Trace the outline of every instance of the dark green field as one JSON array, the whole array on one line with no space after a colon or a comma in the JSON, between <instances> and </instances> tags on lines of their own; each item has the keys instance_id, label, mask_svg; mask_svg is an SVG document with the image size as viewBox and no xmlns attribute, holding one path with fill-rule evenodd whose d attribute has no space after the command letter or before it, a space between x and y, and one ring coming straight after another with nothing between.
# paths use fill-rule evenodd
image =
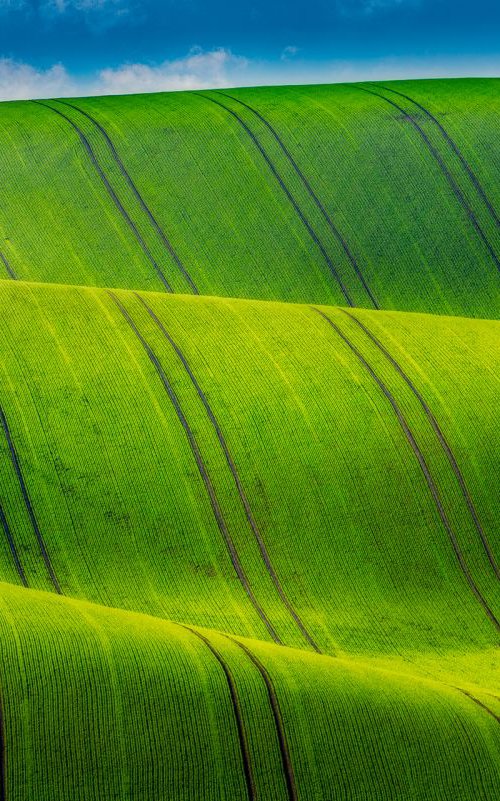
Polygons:
<instances>
[{"instance_id":1,"label":"dark green field","mask_svg":"<svg viewBox=\"0 0 500 801\"><path fill-rule=\"evenodd\" d=\"M500 796L500 413L500 81L492 79L272 88L7 103L0 105L0 643L0 801L497 801Z\"/></svg>"}]
</instances>

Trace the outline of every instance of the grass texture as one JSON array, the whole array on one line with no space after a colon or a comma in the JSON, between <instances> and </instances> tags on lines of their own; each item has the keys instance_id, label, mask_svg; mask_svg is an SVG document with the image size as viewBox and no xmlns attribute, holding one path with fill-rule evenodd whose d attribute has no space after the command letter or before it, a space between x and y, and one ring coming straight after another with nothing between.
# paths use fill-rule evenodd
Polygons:
<instances>
[{"instance_id":1,"label":"grass texture","mask_svg":"<svg viewBox=\"0 0 500 801\"><path fill-rule=\"evenodd\" d=\"M24 280L313 303L497 318L500 310L500 201L498 184L497 123L500 108L498 79L331 86L284 87L3 104L0 119L2 150L0 177L4 188L0 213L0 250L12 274Z\"/></svg>"},{"instance_id":2,"label":"grass texture","mask_svg":"<svg viewBox=\"0 0 500 801\"><path fill-rule=\"evenodd\" d=\"M500 783L499 580L500 199L498 185L498 80L468 80L253 89L1 104L0 109L0 320L0 801L497 801Z\"/></svg>"}]
</instances>

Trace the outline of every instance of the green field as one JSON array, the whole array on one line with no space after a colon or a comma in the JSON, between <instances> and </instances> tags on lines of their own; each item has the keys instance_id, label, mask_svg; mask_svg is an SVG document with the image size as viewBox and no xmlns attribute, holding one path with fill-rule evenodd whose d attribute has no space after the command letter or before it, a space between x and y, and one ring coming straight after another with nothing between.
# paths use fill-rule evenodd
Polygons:
<instances>
[{"instance_id":1,"label":"green field","mask_svg":"<svg viewBox=\"0 0 500 801\"><path fill-rule=\"evenodd\" d=\"M498 801L500 783L500 491L500 215L499 80L444 81L270 88L1 104L0 109L0 320L0 801L387 801Z\"/></svg>"}]
</instances>

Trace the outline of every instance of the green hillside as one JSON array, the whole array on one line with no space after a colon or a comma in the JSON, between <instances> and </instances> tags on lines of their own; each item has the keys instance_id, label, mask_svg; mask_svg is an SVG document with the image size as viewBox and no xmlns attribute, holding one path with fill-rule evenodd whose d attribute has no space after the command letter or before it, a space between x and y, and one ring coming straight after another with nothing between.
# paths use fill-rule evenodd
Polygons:
<instances>
[{"instance_id":1,"label":"green hillside","mask_svg":"<svg viewBox=\"0 0 500 801\"><path fill-rule=\"evenodd\" d=\"M500 782L500 492L500 321L499 81L471 80L253 89L1 104L0 109L0 269L0 590L0 801L497 801Z\"/></svg>"},{"instance_id":2,"label":"green hillside","mask_svg":"<svg viewBox=\"0 0 500 801\"><path fill-rule=\"evenodd\" d=\"M497 318L500 310L500 193L498 179L497 119L500 112L498 80L402 82L387 86L357 85L270 88L2 104L0 122L2 199L0 211L0 249L13 275L25 280L303 302L308 302Z\"/></svg>"}]
</instances>

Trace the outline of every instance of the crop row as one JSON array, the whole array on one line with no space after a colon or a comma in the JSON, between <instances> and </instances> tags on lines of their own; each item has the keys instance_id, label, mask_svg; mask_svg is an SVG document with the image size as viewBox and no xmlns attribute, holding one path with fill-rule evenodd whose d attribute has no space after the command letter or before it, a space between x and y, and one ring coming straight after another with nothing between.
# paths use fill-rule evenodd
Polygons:
<instances>
[{"instance_id":1,"label":"crop row","mask_svg":"<svg viewBox=\"0 0 500 801\"><path fill-rule=\"evenodd\" d=\"M341 312L327 311L391 392L429 469L430 485L386 396L359 360L316 312L304 307L114 292L119 305L105 292L9 284L4 291L6 314L4 364L9 377L2 405L38 525L62 592L76 597L260 638L270 637L252 597L282 643L325 651L397 654L409 647L444 655L473 641L479 648L496 643L495 631L469 586L430 487L438 494L470 577L495 616L496 524L494 386L489 345L497 324L459 321L445 325L475 343L473 361L451 337L434 352L442 321L402 315L361 316L364 327L377 334L433 414L453 456L454 467L419 399L391 362L358 325ZM5 438L2 443L2 507L30 587L51 589ZM15 563L3 537L3 576L13 581ZM415 372L414 359L421 357L424 372ZM480 436L484 426L490 431L489 443ZM432 367L425 361L432 342ZM389 479L379 487L381 471Z\"/></svg>"},{"instance_id":2,"label":"crop row","mask_svg":"<svg viewBox=\"0 0 500 801\"><path fill-rule=\"evenodd\" d=\"M169 290L217 295L427 311L496 317L498 313L498 256L500 244L496 190L488 169L491 152L492 86L485 81L476 87L475 117L460 127L460 120L444 120L405 86L403 98L387 87L319 87L92 99L36 104L15 104L5 108L0 124L4 145L3 180L8 189L1 221L3 235L2 254L16 277L49 282ZM444 108L451 107L453 92L445 81L441 87ZM462 88L458 84L454 97L460 101Z\"/></svg>"},{"instance_id":3,"label":"crop row","mask_svg":"<svg viewBox=\"0 0 500 801\"><path fill-rule=\"evenodd\" d=\"M232 640L214 631L191 630L152 618L2 585L0 663L2 682L5 794L14 801L79 799L169 797L251 801L255 798L304 799L374 797L395 800L410 794L423 801L476 798L487 801L495 799L500 729L491 715L453 688L383 670L354 660L337 660L251 641Z\"/></svg>"}]
</instances>

